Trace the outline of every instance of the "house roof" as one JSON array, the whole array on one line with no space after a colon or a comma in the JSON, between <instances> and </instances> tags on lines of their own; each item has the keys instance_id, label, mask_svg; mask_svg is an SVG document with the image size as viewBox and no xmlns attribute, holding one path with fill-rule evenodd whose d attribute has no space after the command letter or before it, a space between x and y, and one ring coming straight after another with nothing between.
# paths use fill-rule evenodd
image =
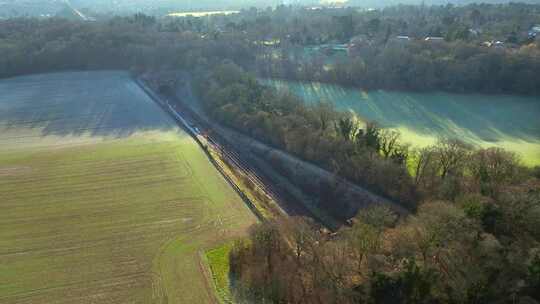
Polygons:
<instances>
[{"instance_id":1,"label":"house roof","mask_svg":"<svg viewBox=\"0 0 540 304\"><path fill-rule=\"evenodd\" d=\"M444 38L442 37L435 37L429 36L425 38L425 41L438 40L444 40Z\"/></svg>"}]
</instances>

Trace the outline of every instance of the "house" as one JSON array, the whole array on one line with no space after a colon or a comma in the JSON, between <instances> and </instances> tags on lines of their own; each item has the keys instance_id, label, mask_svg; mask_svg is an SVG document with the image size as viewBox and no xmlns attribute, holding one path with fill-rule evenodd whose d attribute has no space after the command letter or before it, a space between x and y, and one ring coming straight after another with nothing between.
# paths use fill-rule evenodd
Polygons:
<instances>
[{"instance_id":1,"label":"house","mask_svg":"<svg viewBox=\"0 0 540 304\"><path fill-rule=\"evenodd\" d=\"M429 36L425 38L424 41L429 42L443 42L444 40L444 38L443 37L435 36Z\"/></svg>"},{"instance_id":2,"label":"house","mask_svg":"<svg viewBox=\"0 0 540 304\"><path fill-rule=\"evenodd\" d=\"M492 42L490 41L486 41L481 44L481 45L485 47L490 47L492 46Z\"/></svg>"},{"instance_id":3,"label":"house","mask_svg":"<svg viewBox=\"0 0 540 304\"><path fill-rule=\"evenodd\" d=\"M505 43L501 41L497 40L498 41L486 41L482 43L482 46L488 47L503 48L505 47Z\"/></svg>"},{"instance_id":4,"label":"house","mask_svg":"<svg viewBox=\"0 0 540 304\"><path fill-rule=\"evenodd\" d=\"M371 43L371 39L366 35L365 34L361 34L355 36L350 39L349 43L350 47L352 45L358 45L367 44Z\"/></svg>"},{"instance_id":5,"label":"house","mask_svg":"<svg viewBox=\"0 0 540 304\"><path fill-rule=\"evenodd\" d=\"M503 48L505 47L505 43L501 41L494 41L492 44L493 47L499 48Z\"/></svg>"},{"instance_id":6,"label":"house","mask_svg":"<svg viewBox=\"0 0 540 304\"><path fill-rule=\"evenodd\" d=\"M373 41L366 35L358 35L352 38L351 38L348 45L348 49L349 55L354 55L358 54L362 47L368 46L372 45Z\"/></svg>"},{"instance_id":7,"label":"house","mask_svg":"<svg viewBox=\"0 0 540 304\"><path fill-rule=\"evenodd\" d=\"M330 46L333 51L346 51L344 52L348 51L349 47L349 44L335 44Z\"/></svg>"},{"instance_id":8,"label":"house","mask_svg":"<svg viewBox=\"0 0 540 304\"><path fill-rule=\"evenodd\" d=\"M280 45L281 44L281 40L279 39L270 39L262 41L262 45L268 47L275 47Z\"/></svg>"},{"instance_id":9,"label":"house","mask_svg":"<svg viewBox=\"0 0 540 304\"><path fill-rule=\"evenodd\" d=\"M409 41L411 40L409 36L405 36L402 35L398 36L395 38L399 41Z\"/></svg>"},{"instance_id":10,"label":"house","mask_svg":"<svg viewBox=\"0 0 540 304\"><path fill-rule=\"evenodd\" d=\"M540 37L540 25L536 25L532 27L531 28L528 33L528 38L533 40L538 37Z\"/></svg>"},{"instance_id":11,"label":"house","mask_svg":"<svg viewBox=\"0 0 540 304\"><path fill-rule=\"evenodd\" d=\"M401 35L400 36L396 36L388 40L388 46L403 47L404 47L410 43L411 39L409 36Z\"/></svg>"},{"instance_id":12,"label":"house","mask_svg":"<svg viewBox=\"0 0 540 304\"><path fill-rule=\"evenodd\" d=\"M468 30L470 35L474 37L476 37L480 35L481 33L482 35L482 30L480 29L475 28L471 28Z\"/></svg>"},{"instance_id":13,"label":"house","mask_svg":"<svg viewBox=\"0 0 540 304\"><path fill-rule=\"evenodd\" d=\"M341 53L348 53L349 51L349 44L339 44L333 43L335 44L324 44L319 46L318 49L319 50L324 54L328 56L329 56Z\"/></svg>"}]
</instances>

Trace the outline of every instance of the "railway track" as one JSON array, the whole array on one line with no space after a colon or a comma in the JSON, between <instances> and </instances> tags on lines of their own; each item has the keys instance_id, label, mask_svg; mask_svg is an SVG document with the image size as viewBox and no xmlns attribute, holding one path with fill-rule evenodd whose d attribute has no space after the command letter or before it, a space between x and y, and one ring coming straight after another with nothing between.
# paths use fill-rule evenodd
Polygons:
<instances>
[{"instance_id":1,"label":"railway track","mask_svg":"<svg viewBox=\"0 0 540 304\"><path fill-rule=\"evenodd\" d=\"M179 125L197 139L200 135L205 138L206 144L211 145L211 148L219 152L225 162L244 173L247 179L263 191L265 195L277 202L281 213L288 215L304 214L297 209L292 208L291 198L275 187L267 177L262 177L254 167L243 159L233 146L227 144L226 140L212 131L213 127L206 121L202 119L192 110L186 106L175 96L160 96L146 86L140 79L135 80L141 87L145 91L157 102L160 107L172 116Z\"/></svg>"},{"instance_id":2,"label":"railway track","mask_svg":"<svg viewBox=\"0 0 540 304\"><path fill-rule=\"evenodd\" d=\"M213 123L202 117L190 107L184 104L180 98L173 94L159 95L153 90L148 87L141 79L135 79L136 83L166 112L172 116L181 128L185 130L201 144L211 145L211 148L220 153L224 161L235 169L243 172L250 182L257 186L270 198L276 203L275 206L282 215L295 216L306 216L314 219L322 225L328 228L331 228L325 224L325 221L314 214L301 202L275 181L256 165L257 161L253 160L252 152L247 148L237 147L222 135L222 127ZM254 206L250 206L254 213L260 218L264 220L262 216ZM200 137L205 139L203 144Z\"/></svg>"},{"instance_id":3,"label":"railway track","mask_svg":"<svg viewBox=\"0 0 540 304\"><path fill-rule=\"evenodd\" d=\"M213 132L209 132L214 129L206 122L201 119L190 109L182 105L180 100L173 108L176 113L182 112L182 116L190 125L195 126L193 130L201 130L197 136L204 136L208 144L211 145L214 150L219 152L222 157L227 163L243 173L250 182L254 184L273 200L277 202L284 202L286 199L283 194L280 194L278 189L276 189L268 179L261 176L257 171L250 163L245 161L236 150L235 148L228 144L225 139ZM290 214L285 210L280 210L285 214Z\"/></svg>"}]
</instances>

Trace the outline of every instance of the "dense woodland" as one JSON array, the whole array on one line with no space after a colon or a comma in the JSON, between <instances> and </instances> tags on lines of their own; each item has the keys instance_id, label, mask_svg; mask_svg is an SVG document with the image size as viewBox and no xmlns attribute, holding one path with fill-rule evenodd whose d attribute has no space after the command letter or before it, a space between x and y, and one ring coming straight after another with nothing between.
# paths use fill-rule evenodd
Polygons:
<instances>
[{"instance_id":1,"label":"dense woodland","mask_svg":"<svg viewBox=\"0 0 540 304\"><path fill-rule=\"evenodd\" d=\"M540 94L540 52L537 46L524 46L514 50L504 50L479 46L461 42L441 43L431 43L422 41L396 42L399 46L391 47L370 45L356 48L360 55L340 60L328 67L322 58L297 62L286 59L264 59L259 62L259 69L263 76L300 80L327 82L348 86L361 87L367 89L380 89L426 91L441 90L452 92L510 93L521 94Z\"/></svg>"},{"instance_id":2,"label":"dense woodland","mask_svg":"<svg viewBox=\"0 0 540 304\"><path fill-rule=\"evenodd\" d=\"M369 89L438 90L464 92L538 94L540 86L540 34L532 30L540 21L540 5L513 4L501 5L484 5L452 6L398 6L372 11L350 8L309 9L297 7L280 6L275 9L247 9L238 14L206 17L158 18L140 14L129 17L114 17L92 22L71 21L59 18L43 19L23 18L0 20L0 77L55 70L119 68L126 69L154 69L203 68L212 66L224 59L229 59L260 76L330 82ZM445 40L425 41L425 37L441 37ZM346 49L334 50L335 45L345 45ZM405 35L409 39L398 39Z\"/></svg>"},{"instance_id":3,"label":"dense woodland","mask_svg":"<svg viewBox=\"0 0 540 304\"><path fill-rule=\"evenodd\" d=\"M429 201L422 204L414 216L399 221L389 210L379 207L361 212L351 228L343 229L335 236L320 233L303 220L293 219L261 224L252 228L249 240L238 242L231 254L231 266L239 301L275 303L537 303L540 298L540 255L538 247L539 192L524 185L510 190L496 198L468 194L455 201Z\"/></svg>"},{"instance_id":4,"label":"dense woodland","mask_svg":"<svg viewBox=\"0 0 540 304\"><path fill-rule=\"evenodd\" d=\"M64 19L31 19L23 18L0 20L0 78L26 74L71 70L122 69L135 71L171 69L190 69L210 66L226 58L243 63L253 57L248 46L238 41L224 38L206 39L191 31L170 31L161 29L161 24L156 18L140 14L130 17L117 17L101 22L83 22Z\"/></svg>"},{"instance_id":5,"label":"dense woodland","mask_svg":"<svg viewBox=\"0 0 540 304\"><path fill-rule=\"evenodd\" d=\"M406 160L409 152L407 146L401 145L393 138L394 134L370 124L364 131L352 117L339 113L329 104L322 103L314 107L305 106L298 98L287 94L277 94L272 90L261 85L255 79L236 65L231 63L218 66L210 77L199 81L197 91L207 112L218 121L266 142L319 165L339 175L368 187L372 190L401 202L414 211L416 198L412 180L407 173ZM384 149L384 158L377 155Z\"/></svg>"},{"instance_id":6,"label":"dense woodland","mask_svg":"<svg viewBox=\"0 0 540 304\"><path fill-rule=\"evenodd\" d=\"M280 41L281 48L266 47L258 59L257 64L258 72L267 77L277 77L298 80L313 80L369 89L432 90L463 92L538 94L540 89L540 51L536 37L529 31L540 19L540 12L537 6L517 5L496 6L482 5L473 5L465 7L454 7L450 5L437 7L409 6L393 7L374 12L342 11L332 14L325 10L312 12L298 16L293 13L274 13L264 18L255 19L265 24L264 28L248 22L247 28L261 39ZM318 46L331 44L319 52L306 55L298 50L300 46ZM348 52L332 50L334 44L349 44ZM424 40L429 37L439 37L445 40Z\"/></svg>"},{"instance_id":7,"label":"dense woodland","mask_svg":"<svg viewBox=\"0 0 540 304\"><path fill-rule=\"evenodd\" d=\"M246 10L237 15L202 18L156 18L140 14L92 22L82 22L63 19L0 19L0 77L67 70L104 69L129 69L135 72L183 69L197 71L196 88L209 115L220 122L300 157L385 196L411 211L409 216L401 218L384 208L374 208L360 213L350 225L333 234L320 232L316 224L302 219L290 219L264 223L253 228L248 240L237 243L231 255L231 265L239 302L304 303L540 303L540 170L523 168L516 156L501 149L476 150L456 139L442 138L435 146L416 150L402 143L398 133L379 128L375 122L361 124L352 116L338 112L326 102L307 107L293 96L276 92L257 83L256 77L265 76L324 81L372 89L378 88L532 94L540 93L540 52L538 39L529 32L540 19L540 5L511 4L507 5L435 6L400 6L374 11L351 9L328 9L312 10L282 6L272 10ZM338 188L328 190L321 207L339 218L339 207L332 203L339 192ZM346 54L323 45L352 44ZM444 41L425 41L426 36L442 36Z\"/></svg>"},{"instance_id":8,"label":"dense woodland","mask_svg":"<svg viewBox=\"0 0 540 304\"><path fill-rule=\"evenodd\" d=\"M360 123L351 114L337 112L332 105L322 102L313 106L304 105L296 96L276 92L270 88L260 85L255 78L233 63L226 63L216 67L210 75L199 80L197 90L208 113L218 121L314 163L399 202L411 210L415 210L417 202L428 196L453 201L462 191L471 191L491 196L499 190L499 184L518 183L528 174L526 168L521 168L517 156L499 149L476 150L456 139L441 138L436 146L417 150L402 142L398 132L379 128L375 122ZM466 181L466 177L474 177L474 181ZM486 167L473 168L474 164Z\"/></svg>"},{"instance_id":9,"label":"dense woodland","mask_svg":"<svg viewBox=\"0 0 540 304\"><path fill-rule=\"evenodd\" d=\"M258 84L255 79L232 63L217 66L214 72L199 82L199 94L203 96L205 109L216 120L306 159L391 198L411 210L412 214L401 218L385 206L360 211L350 227L344 227L334 234L325 233L309 220L295 218L264 223L252 228L249 240L237 242L230 256L232 273L239 302L304 303L538 303L540 295L540 170L521 167L518 156L497 148L476 150L455 139L442 138L436 145L421 149L412 149L401 143L399 133L378 128L375 124L360 125L349 115L337 112L328 104L305 106L293 96L279 94ZM339 194L337 187L331 191L321 207L332 215L340 207L332 203Z\"/></svg>"}]
</instances>

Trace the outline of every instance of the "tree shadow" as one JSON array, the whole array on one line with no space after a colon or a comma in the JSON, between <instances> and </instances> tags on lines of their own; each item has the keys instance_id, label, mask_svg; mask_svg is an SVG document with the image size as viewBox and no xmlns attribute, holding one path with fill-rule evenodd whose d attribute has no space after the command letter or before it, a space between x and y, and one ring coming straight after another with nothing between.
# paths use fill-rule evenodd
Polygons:
<instances>
[{"instance_id":1,"label":"tree shadow","mask_svg":"<svg viewBox=\"0 0 540 304\"><path fill-rule=\"evenodd\" d=\"M531 142L540 141L540 122L537 118L540 114L540 99L506 95L494 96L470 94L466 95L439 93L411 93L389 92L375 92L371 102L379 113L385 113L380 118L386 126L395 127L404 126L421 134L459 138L473 141L478 139L488 142L496 142L503 139L521 140Z\"/></svg>"},{"instance_id":2,"label":"tree shadow","mask_svg":"<svg viewBox=\"0 0 540 304\"><path fill-rule=\"evenodd\" d=\"M137 132L156 130L166 131L175 129L176 125L152 100L147 94L132 81L127 72L105 71L103 72L80 72L60 73L19 77L0 81L0 134L10 130L23 128L39 130L41 136L89 136L127 137Z\"/></svg>"},{"instance_id":3,"label":"tree shadow","mask_svg":"<svg viewBox=\"0 0 540 304\"><path fill-rule=\"evenodd\" d=\"M270 84L280 89L286 89L302 98L309 103L324 101L330 101L340 110L354 111L362 118L380 123L384 127L406 128L420 134L428 136L443 136L460 138L466 141L473 141L478 139L489 142L495 142L504 139L522 140L529 142L540 142L540 99L536 97L530 97L503 95L463 94L452 94L439 92L419 93L380 91L363 92L357 89L350 89L335 85L315 83L300 83L280 81L263 80L263 84Z\"/></svg>"}]
</instances>

